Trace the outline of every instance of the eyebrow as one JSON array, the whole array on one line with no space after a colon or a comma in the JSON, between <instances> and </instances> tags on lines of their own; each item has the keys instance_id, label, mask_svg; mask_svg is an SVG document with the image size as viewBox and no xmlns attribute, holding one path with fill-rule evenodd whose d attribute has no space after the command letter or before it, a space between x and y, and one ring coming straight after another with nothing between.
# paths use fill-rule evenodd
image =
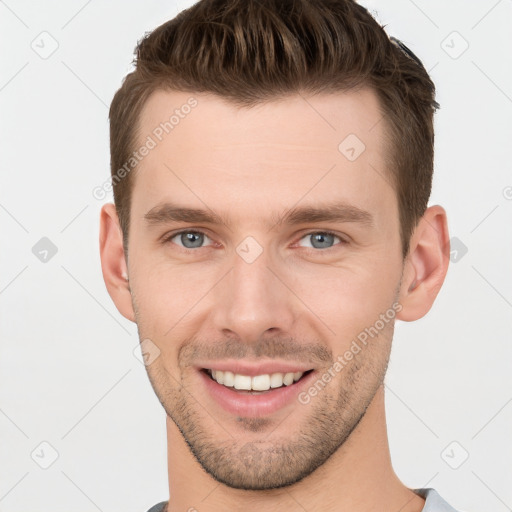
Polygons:
<instances>
[{"instance_id":1,"label":"eyebrow","mask_svg":"<svg viewBox=\"0 0 512 512\"><path fill-rule=\"evenodd\" d=\"M335 222L346 223L344 222L359 223L371 227L373 223L373 216L367 211L353 205L338 202L315 206L293 207L280 216L274 213L271 217L270 229L276 225L294 225L306 223ZM199 209L180 206L169 202L156 205L143 216L147 223L151 225L159 225L173 222L202 223L216 225L222 224L230 228L230 223L227 218L214 212L210 209Z\"/></svg>"}]
</instances>

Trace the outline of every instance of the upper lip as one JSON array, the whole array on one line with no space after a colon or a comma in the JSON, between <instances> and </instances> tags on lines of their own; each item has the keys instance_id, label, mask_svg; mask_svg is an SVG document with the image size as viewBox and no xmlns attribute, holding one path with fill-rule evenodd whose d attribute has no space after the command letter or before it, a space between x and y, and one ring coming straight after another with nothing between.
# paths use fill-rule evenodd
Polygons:
<instances>
[{"instance_id":1,"label":"upper lip","mask_svg":"<svg viewBox=\"0 0 512 512\"><path fill-rule=\"evenodd\" d=\"M217 361L207 362L196 365L199 370L208 369L212 370L229 371L235 374L250 376L254 376L266 374L281 373L286 373L305 372L314 369L306 363L301 363L286 361L279 361L275 360L252 362L237 360L225 360L223 361Z\"/></svg>"}]
</instances>

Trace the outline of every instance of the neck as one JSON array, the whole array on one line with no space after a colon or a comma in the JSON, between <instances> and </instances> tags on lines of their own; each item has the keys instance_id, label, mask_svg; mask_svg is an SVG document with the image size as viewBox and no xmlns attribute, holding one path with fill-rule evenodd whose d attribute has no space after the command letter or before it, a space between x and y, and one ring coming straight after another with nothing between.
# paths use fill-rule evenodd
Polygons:
<instances>
[{"instance_id":1,"label":"neck","mask_svg":"<svg viewBox=\"0 0 512 512\"><path fill-rule=\"evenodd\" d=\"M383 384L378 390L366 413L344 444L318 469L298 483L284 488L267 491L245 491L228 487L216 481L204 471L191 453L181 434L169 417L167 421L169 482L170 498L167 512L188 511L214 512L227 510L249 512L275 512L285 510L292 512L343 511L372 512L376 510L382 511L421 512L426 501L401 483L392 468L387 435L384 401L384 389Z\"/></svg>"}]
</instances>

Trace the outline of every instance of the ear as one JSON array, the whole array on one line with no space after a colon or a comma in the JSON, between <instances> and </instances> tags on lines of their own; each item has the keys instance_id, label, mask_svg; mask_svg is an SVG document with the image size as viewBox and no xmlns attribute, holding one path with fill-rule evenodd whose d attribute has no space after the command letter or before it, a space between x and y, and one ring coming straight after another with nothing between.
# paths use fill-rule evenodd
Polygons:
<instances>
[{"instance_id":1,"label":"ear","mask_svg":"<svg viewBox=\"0 0 512 512\"><path fill-rule=\"evenodd\" d=\"M440 206L436 205L428 208L420 220L411 238L409 253L405 261L399 300L403 308L397 315L398 320L411 321L421 318L430 310L437 295L444 281L448 269L450 252L446 211Z\"/></svg>"},{"instance_id":2,"label":"ear","mask_svg":"<svg viewBox=\"0 0 512 512\"><path fill-rule=\"evenodd\" d=\"M135 317L133 309L131 293L128 280L127 266L123 246L123 237L117 213L114 204L109 203L102 206L100 217L100 235L99 239L101 264L103 277L109 294L120 313L129 320L135 322Z\"/></svg>"}]
</instances>

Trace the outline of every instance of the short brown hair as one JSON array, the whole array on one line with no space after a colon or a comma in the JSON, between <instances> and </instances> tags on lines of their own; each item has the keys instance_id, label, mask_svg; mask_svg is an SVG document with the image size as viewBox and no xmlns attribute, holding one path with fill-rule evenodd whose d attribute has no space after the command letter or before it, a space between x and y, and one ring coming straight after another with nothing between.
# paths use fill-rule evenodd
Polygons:
<instances>
[{"instance_id":1,"label":"short brown hair","mask_svg":"<svg viewBox=\"0 0 512 512\"><path fill-rule=\"evenodd\" d=\"M113 99L110 109L110 133L111 167L115 202L123 234L125 253L127 257L133 175L127 174L121 181L116 173L129 160L140 137L140 114L149 96L156 90L169 90L213 93L240 107L248 107L295 93L339 92L361 87L370 87L378 96L389 143L386 163L398 200L403 257L408 253L410 236L426 208L431 191L434 151L433 115L438 105L435 100L435 86L420 61L398 42L389 37L367 10L352 0L201 0L148 34L138 43L135 52L135 70L127 75Z\"/></svg>"}]
</instances>

